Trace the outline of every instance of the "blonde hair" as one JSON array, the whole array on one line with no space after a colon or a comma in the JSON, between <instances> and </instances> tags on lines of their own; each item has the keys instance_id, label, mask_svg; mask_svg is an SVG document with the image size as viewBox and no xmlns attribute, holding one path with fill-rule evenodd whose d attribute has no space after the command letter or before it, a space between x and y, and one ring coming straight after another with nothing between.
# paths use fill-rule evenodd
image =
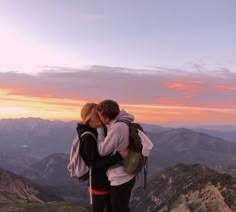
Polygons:
<instances>
[{"instance_id":1,"label":"blonde hair","mask_svg":"<svg viewBox=\"0 0 236 212\"><path fill-rule=\"evenodd\" d=\"M93 114L96 112L97 108L97 104L95 103L86 103L81 110L81 116L83 125L84 124L88 124L88 123L90 120Z\"/></svg>"}]
</instances>

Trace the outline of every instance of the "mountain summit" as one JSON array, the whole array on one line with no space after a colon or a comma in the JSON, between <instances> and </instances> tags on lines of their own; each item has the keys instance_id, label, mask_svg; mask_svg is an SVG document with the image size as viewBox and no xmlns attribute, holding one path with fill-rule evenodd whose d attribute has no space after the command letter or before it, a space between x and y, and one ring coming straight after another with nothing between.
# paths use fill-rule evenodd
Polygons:
<instances>
[{"instance_id":1,"label":"mountain summit","mask_svg":"<svg viewBox=\"0 0 236 212\"><path fill-rule=\"evenodd\" d=\"M158 174L155 178L148 182L148 186L145 193L142 188L137 188L134 192L132 203L132 207L134 211L157 211L162 212L166 211L177 212L189 212L193 211L212 212L225 212L236 211L236 177L233 177L227 174L223 174L208 168L205 166L196 164L190 165L179 164L164 170Z\"/></svg>"},{"instance_id":2,"label":"mountain summit","mask_svg":"<svg viewBox=\"0 0 236 212\"><path fill-rule=\"evenodd\" d=\"M55 195L43 188L37 185L32 183L28 180L15 174L0 168L0 202L3 203L30 202L36 202L40 203L52 201L62 201L62 198L59 197Z\"/></svg>"}]
</instances>

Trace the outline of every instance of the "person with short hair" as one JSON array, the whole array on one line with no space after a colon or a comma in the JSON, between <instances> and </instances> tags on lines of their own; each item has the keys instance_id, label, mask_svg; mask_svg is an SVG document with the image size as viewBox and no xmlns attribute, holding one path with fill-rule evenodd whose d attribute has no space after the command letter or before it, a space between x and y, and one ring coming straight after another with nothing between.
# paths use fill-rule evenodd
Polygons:
<instances>
[{"instance_id":1,"label":"person with short hair","mask_svg":"<svg viewBox=\"0 0 236 212\"><path fill-rule=\"evenodd\" d=\"M120 109L118 104L116 101L107 99L99 103L97 107L98 115L103 124L108 125L107 135L102 142L102 140L98 142L98 149L100 154L103 155L115 154L116 150L120 150L127 149L129 142L129 130L128 125L124 122L134 122L134 116ZM135 175L127 173L122 165L115 165L108 168L107 173L108 179L110 182L110 195L112 207L112 212L129 212L129 202L131 194L132 189L135 183Z\"/></svg>"}]
</instances>

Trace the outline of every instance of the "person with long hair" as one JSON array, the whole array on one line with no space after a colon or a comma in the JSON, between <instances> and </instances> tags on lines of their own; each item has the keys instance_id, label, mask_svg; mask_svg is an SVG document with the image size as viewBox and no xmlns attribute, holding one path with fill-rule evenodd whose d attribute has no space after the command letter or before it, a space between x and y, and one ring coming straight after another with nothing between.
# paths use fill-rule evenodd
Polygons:
<instances>
[{"instance_id":1,"label":"person with long hair","mask_svg":"<svg viewBox=\"0 0 236 212\"><path fill-rule=\"evenodd\" d=\"M98 136L96 128L101 127L101 122L97 115L97 104L93 103L88 103L83 106L81 113L81 117L82 121L77 126L77 132L80 139L80 147L79 152L84 161L89 168L90 166L91 175L91 179L88 185L88 189L91 194L92 198L92 212L110 212L112 211L111 207L109 191L110 191L110 187L106 172L109 167L117 163L122 160L126 153L121 151L120 153L118 152L111 156L100 156L97 145L97 136ZM91 132L85 134L81 136L84 132Z\"/></svg>"}]
</instances>

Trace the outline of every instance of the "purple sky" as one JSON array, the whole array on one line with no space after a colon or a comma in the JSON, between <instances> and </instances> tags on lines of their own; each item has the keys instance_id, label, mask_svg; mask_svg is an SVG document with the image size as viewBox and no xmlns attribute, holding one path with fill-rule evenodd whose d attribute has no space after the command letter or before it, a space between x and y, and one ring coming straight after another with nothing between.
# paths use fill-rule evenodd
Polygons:
<instances>
[{"instance_id":1,"label":"purple sky","mask_svg":"<svg viewBox=\"0 0 236 212\"><path fill-rule=\"evenodd\" d=\"M188 68L190 64L200 63L214 66L224 66L235 72L236 63L235 59L236 51L235 45L236 37L236 0L181 0L175 1L171 0L129 1L107 1L101 0L97 1L63 0L20 0L0 0L0 54L1 58L0 71L7 71L11 70L22 72L34 73L42 70L44 66L53 66L77 68L96 65L129 67L147 69L158 66L173 68L179 67Z\"/></svg>"}]
</instances>

